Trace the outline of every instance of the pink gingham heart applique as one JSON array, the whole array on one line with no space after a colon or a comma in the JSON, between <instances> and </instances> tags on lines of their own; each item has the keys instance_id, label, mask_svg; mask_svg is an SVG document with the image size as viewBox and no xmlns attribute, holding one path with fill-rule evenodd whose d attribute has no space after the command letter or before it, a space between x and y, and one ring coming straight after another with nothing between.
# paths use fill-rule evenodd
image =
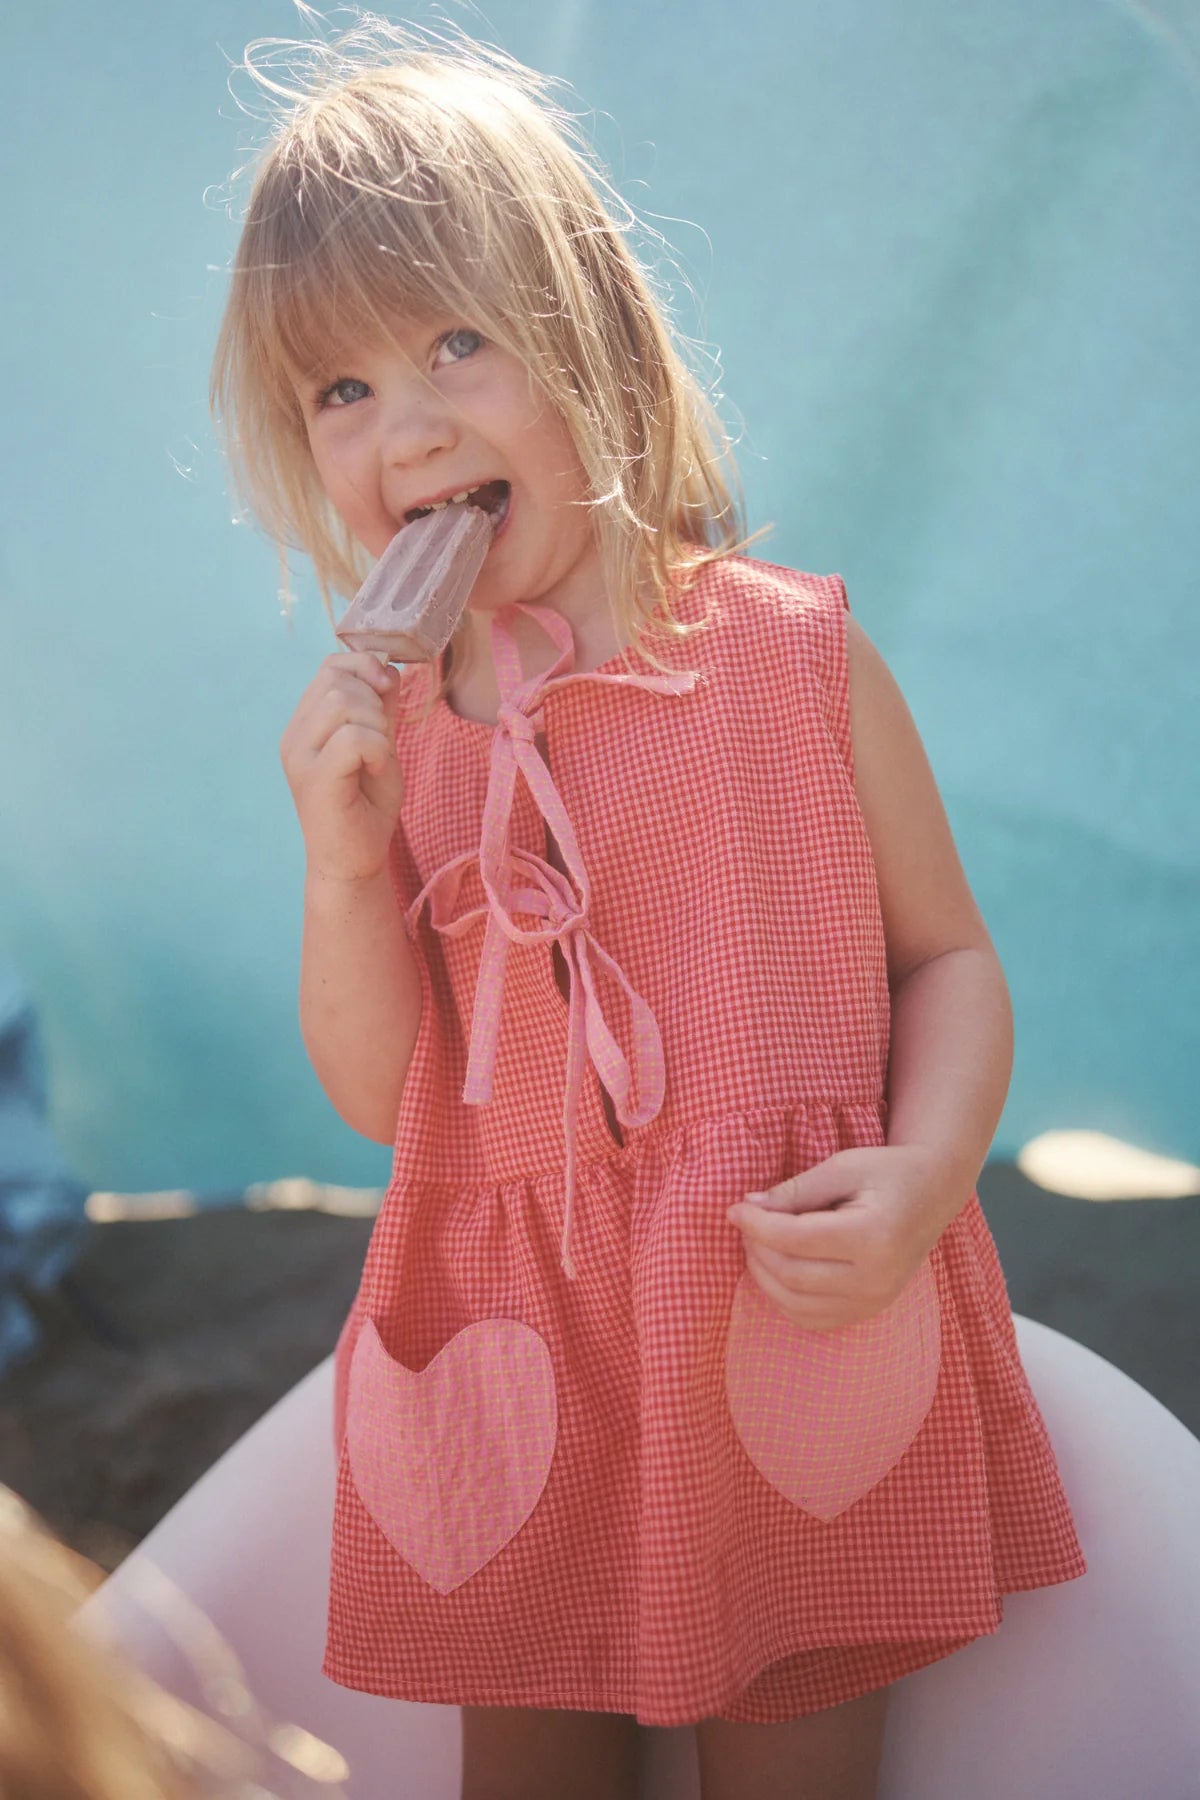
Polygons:
<instances>
[{"instance_id":1,"label":"pink gingham heart applique","mask_svg":"<svg viewBox=\"0 0 1200 1800\"><path fill-rule=\"evenodd\" d=\"M908 1451L934 1401L941 1362L940 1307L932 1265L928 1257L898 1298L880 1314L839 1330L820 1332L797 1325L765 1295L747 1269L738 1280L726 1342L726 1384L728 1404L738 1438L757 1471L795 1506L827 1522L870 1492Z\"/></svg>"},{"instance_id":2,"label":"pink gingham heart applique","mask_svg":"<svg viewBox=\"0 0 1200 1800\"><path fill-rule=\"evenodd\" d=\"M418 1373L389 1356L371 1319L364 1322L351 1361L345 1437L353 1478L366 1509L397 1552L435 1589L446 1594L470 1578L506 1545L531 1515L547 1480L557 1436L556 1388L549 1348L536 1331L516 1319L492 1318L463 1327Z\"/></svg>"}]
</instances>

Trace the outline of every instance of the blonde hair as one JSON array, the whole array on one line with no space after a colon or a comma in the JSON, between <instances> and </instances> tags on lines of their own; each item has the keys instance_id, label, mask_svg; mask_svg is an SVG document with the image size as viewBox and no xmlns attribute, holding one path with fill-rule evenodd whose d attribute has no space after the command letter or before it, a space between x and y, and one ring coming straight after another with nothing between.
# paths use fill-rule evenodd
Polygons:
<instances>
[{"instance_id":1,"label":"blonde hair","mask_svg":"<svg viewBox=\"0 0 1200 1800\"><path fill-rule=\"evenodd\" d=\"M0 1489L0 1794L28 1800L181 1800L190 1792L181 1768L137 1711L113 1666L67 1628L70 1615L95 1584L87 1564L49 1536L15 1496Z\"/></svg>"},{"instance_id":2,"label":"blonde hair","mask_svg":"<svg viewBox=\"0 0 1200 1800\"><path fill-rule=\"evenodd\" d=\"M587 476L602 570L620 643L634 642L657 668L648 632L681 639L707 622L683 623L670 605L706 564L746 548L741 490L728 434L696 374L686 365L650 279L625 241L635 215L618 225L600 196L623 207L566 111L550 98L550 82L503 52L454 33L447 40L362 14L356 27L329 42L260 41L248 47L242 67L283 111L254 176L213 366L212 405L224 431L237 488L279 545L286 578L286 546L308 550L329 616L331 589L350 595L366 574L360 551L320 489L294 384L326 367L337 343L385 341L391 321L455 315L516 356L568 428ZM453 641L434 695L445 692L456 663Z\"/></svg>"},{"instance_id":3,"label":"blonde hair","mask_svg":"<svg viewBox=\"0 0 1200 1800\"><path fill-rule=\"evenodd\" d=\"M344 1775L345 1763L335 1751L296 1727L277 1728L266 1752L158 1686L112 1649L74 1629L74 1613L104 1579L100 1569L57 1539L15 1493L0 1485L0 1796L5 1800L234 1800L251 1795L273 1800L280 1775L289 1795L297 1791L280 1759L299 1767L325 1764L319 1787L304 1779L304 1791L344 1800L345 1788L330 1781Z\"/></svg>"}]
</instances>

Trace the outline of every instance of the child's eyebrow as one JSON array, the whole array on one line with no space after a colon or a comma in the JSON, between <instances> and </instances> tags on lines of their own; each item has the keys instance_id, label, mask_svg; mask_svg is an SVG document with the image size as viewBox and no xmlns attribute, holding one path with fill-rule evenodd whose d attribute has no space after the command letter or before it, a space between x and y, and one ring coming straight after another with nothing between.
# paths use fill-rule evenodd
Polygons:
<instances>
[{"instance_id":1,"label":"child's eyebrow","mask_svg":"<svg viewBox=\"0 0 1200 1800\"><path fill-rule=\"evenodd\" d=\"M302 370L288 369L288 378L295 392L304 398L316 392L334 378L331 370L325 367L319 368L310 367Z\"/></svg>"},{"instance_id":2,"label":"child's eyebrow","mask_svg":"<svg viewBox=\"0 0 1200 1800\"><path fill-rule=\"evenodd\" d=\"M325 351L319 362L309 364L302 369L291 371L291 379L298 389L316 391L337 379L351 377L358 373L368 354L362 346L348 345Z\"/></svg>"},{"instance_id":3,"label":"child's eyebrow","mask_svg":"<svg viewBox=\"0 0 1200 1800\"><path fill-rule=\"evenodd\" d=\"M319 370L310 369L291 373L290 380L297 403L302 412L307 413L315 410L321 397L337 380L352 379L351 370L337 365L329 365Z\"/></svg>"}]
</instances>

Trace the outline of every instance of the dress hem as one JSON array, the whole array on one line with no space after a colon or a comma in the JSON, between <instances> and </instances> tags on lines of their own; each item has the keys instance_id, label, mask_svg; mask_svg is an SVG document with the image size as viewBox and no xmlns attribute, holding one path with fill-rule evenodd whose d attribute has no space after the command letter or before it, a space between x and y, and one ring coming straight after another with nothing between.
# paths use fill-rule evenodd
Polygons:
<instances>
[{"instance_id":1,"label":"dress hem","mask_svg":"<svg viewBox=\"0 0 1200 1800\"><path fill-rule=\"evenodd\" d=\"M412 1703L457 1706L510 1707L608 1712L634 1717L640 1725L668 1728L693 1725L709 1718L725 1718L738 1723L779 1723L853 1698L898 1679L1000 1630L1004 1616L1003 1599L1008 1594L1063 1584L1088 1572L1082 1556L1048 1574L1028 1575L1007 1584L997 1593L995 1610L985 1619L948 1621L936 1630L901 1633L864 1639L850 1636L784 1644L773 1648L737 1691L697 1710L693 1708L668 1713L629 1705L627 1695L560 1688L533 1693L499 1685L470 1691L465 1683L452 1692L444 1683L411 1680L402 1692L397 1684L352 1678L349 1672L337 1673L336 1659L326 1654L321 1672L327 1679L347 1689ZM932 1647L932 1654L911 1661L885 1681L846 1682L841 1697L809 1708L790 1703L783 1710L765 1705L739 1709L739 1699L764 1673L778 1662L824 1650L878 1650L903 1646Z\"/></svg>"},{"instance_id":2,"label":"dress hem","mask_svg":"<svg viewBox=\"0 0 1200 1800\"><path fill-rule=\"evenodd\" d=\"M424 1690L403 1693L384 1686L358 1687L323 1668L321 1673L336 1685L355 1691L414 1704L435 1704L451 1706L504 1707L610 1713L633 1717L639 1725L664 1729L693 1726L709 1718L727 1718L732 1722L779 1724L804 1713L804 1706L793 1703L783 1710L763 1708L752 1718L736 1710L741 1694L769 1668L787 1656L848 1646L826 1645L802 1646L775 1658L755 1671L739 1691L703 1710L667 1714L648 1709L638 1709L615 1697L586 1695L563 1691L533 1695L505 1690L451 1694L437 1683ZM899 1681L905 1672L937 1660L1000 1628L997 1624L993 1629L949 1639L941 1636L895 1640L895 1644L929 1645L932 1653L892 1678ZM869 1681L860 1685L846 1683L847 1691L836 1700L806 1710L822 1710L825 1704L840 1704L887 1682Z\"/></svg>"}]
</instances>

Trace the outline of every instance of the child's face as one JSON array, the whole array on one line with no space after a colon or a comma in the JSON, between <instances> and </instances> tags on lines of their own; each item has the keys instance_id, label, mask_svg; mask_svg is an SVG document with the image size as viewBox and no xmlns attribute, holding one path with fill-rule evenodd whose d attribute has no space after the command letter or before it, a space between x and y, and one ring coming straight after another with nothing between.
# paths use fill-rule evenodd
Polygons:
<instances>
[{"instance_id":1,"label":"child's face","mask_svg":"<svg viewBox=\"0 0 1200 1800\"><path fill-rule=\"evenodd\" d=\"M490 610L512 600L544 600L575 616L602 597L599 556L588 509L577 504L588 492L584 471L565 423L532 390L524 364L459 321L448 318L433 325L401 325L384 347L351 346L326 375L297 387L315 465L324 491L356 539L374 556L379 557L414 508L496 479L510 484L508 507L472 592L470 606Z\"/></svg>"}]
</instances>

